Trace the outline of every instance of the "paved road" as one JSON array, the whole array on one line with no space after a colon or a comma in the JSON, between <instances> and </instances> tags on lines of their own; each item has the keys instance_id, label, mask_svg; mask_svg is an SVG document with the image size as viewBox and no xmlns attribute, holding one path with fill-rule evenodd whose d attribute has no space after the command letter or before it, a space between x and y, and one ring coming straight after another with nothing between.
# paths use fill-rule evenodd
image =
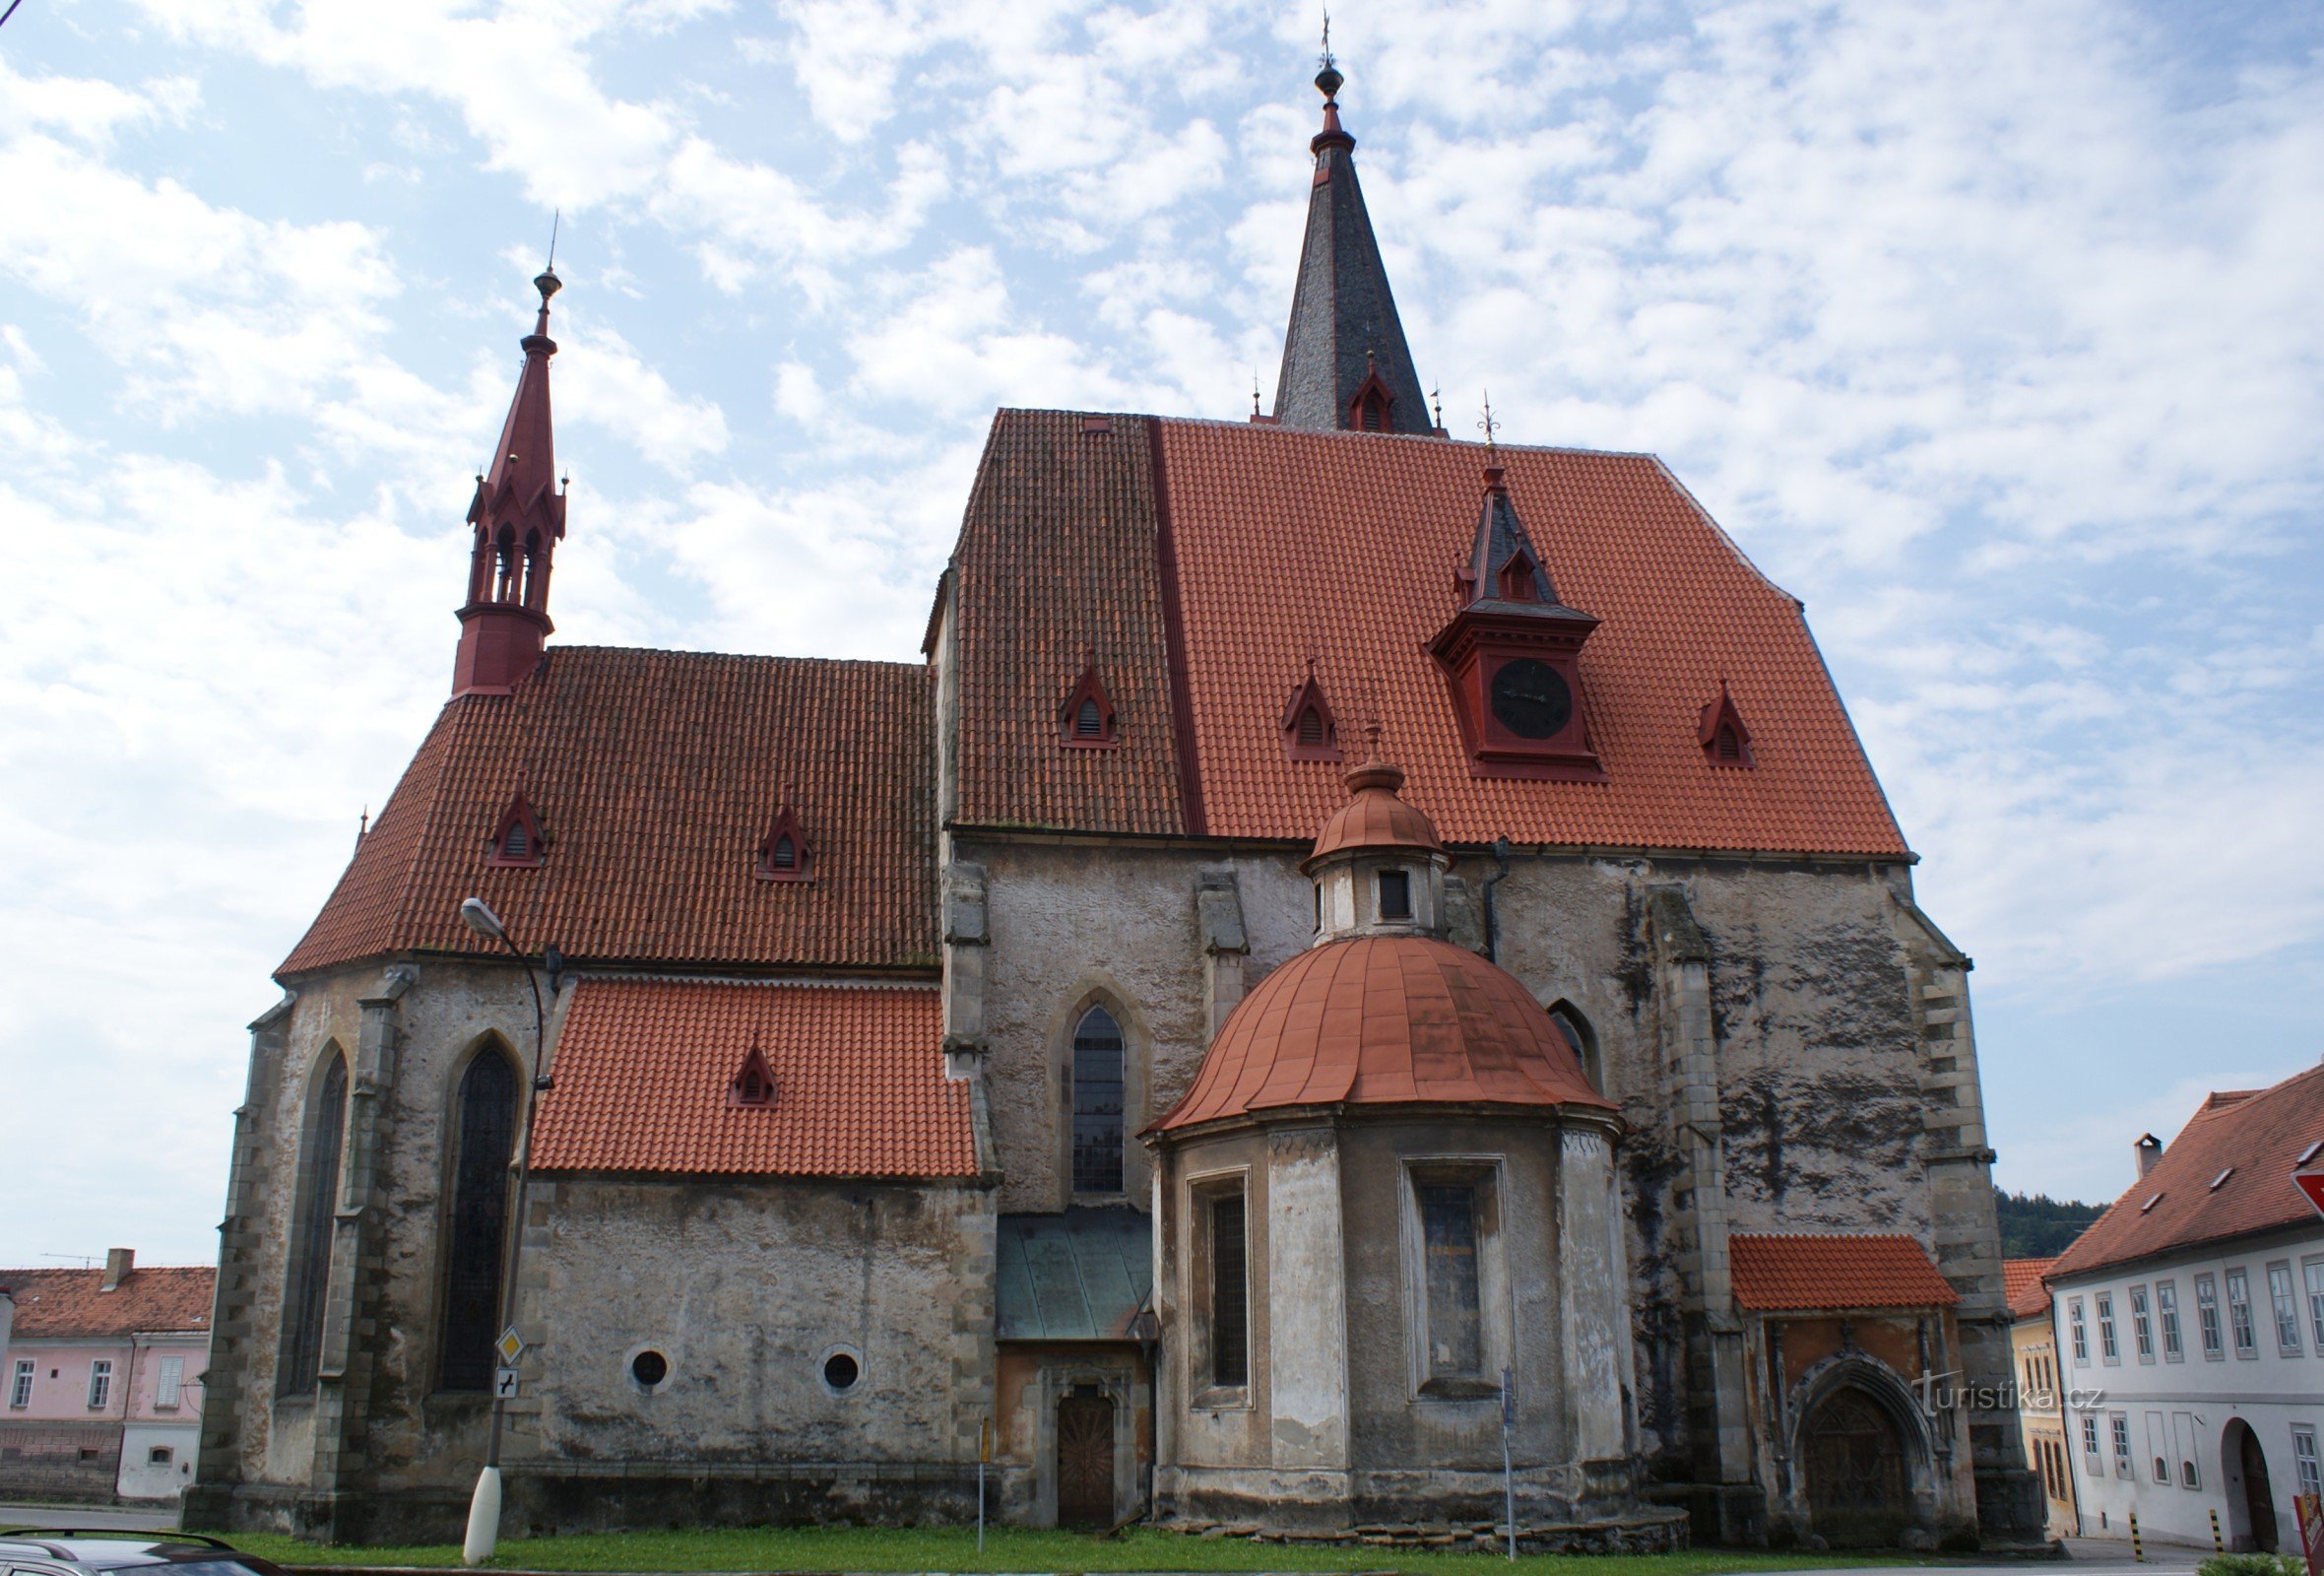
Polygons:
<instances>
[{"instance_id":1,"label":"paved road","mask_svg":"<svg viewBox=\"0 0 2324 1576\"><path fill-rule=\"evenodd\" d=\"M176 1507L142 1509L46 1505L0 1505L0 1526L34 1528L73 1528L141 1531L171 1529L177 1524Z\"/></svg>"}]
</instances>

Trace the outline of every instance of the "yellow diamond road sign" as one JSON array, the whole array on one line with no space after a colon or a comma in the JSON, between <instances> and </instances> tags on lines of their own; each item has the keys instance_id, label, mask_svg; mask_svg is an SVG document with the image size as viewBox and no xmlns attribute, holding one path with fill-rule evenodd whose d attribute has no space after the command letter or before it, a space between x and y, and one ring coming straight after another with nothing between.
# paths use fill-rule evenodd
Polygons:
<instances>
[{"instance_id":1,"label":"yellow diamond road sign","mask_svg":"<svg viewBox=\"0 0 2324 1576\"><path fill-rule=\"evenodd\" d=\"M502 1333L494 1345L503 1365L514 1365L524 1348L524 1344L513 1325Z\"/></svg>"}]
</instances>

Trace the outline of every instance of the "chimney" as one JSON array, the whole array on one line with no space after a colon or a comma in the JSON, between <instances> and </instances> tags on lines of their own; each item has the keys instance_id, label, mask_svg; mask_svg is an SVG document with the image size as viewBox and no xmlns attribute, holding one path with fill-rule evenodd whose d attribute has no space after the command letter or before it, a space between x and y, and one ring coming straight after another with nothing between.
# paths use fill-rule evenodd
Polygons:
<instances>
[{"instance_id":1,"label":"chimney","mask_svg":"<svg viewBox=\"0 0 2324 1576\"><path fill-rule=\"evenodd\" d=\"M100 1291L108 1292L116 1290L133 1269L134 1251L129 1248L108 1249Z\"/></svg>"},{"instance_id":2,"label":"chimney","mask_svg":"<svg viewBox=\"0 0 2324 1576\"><path fill-rule=\"evenodd\" d=\"M2163 1151L2163 1144L2150 1132L2142 1136L2134 1146L2138 1176L2142 1179L2146 1177L2160 1160Z\"/></svg>"}]
</instances>

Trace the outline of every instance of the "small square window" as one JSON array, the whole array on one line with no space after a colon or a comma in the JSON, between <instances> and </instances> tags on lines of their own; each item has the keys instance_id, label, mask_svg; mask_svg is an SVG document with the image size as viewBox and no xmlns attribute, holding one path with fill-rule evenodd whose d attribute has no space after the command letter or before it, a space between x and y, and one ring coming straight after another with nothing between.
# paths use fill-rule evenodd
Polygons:
<instances>
[{"instance_id":1,"label":"small square window","mask_svg":"<svg viewBox=\"0 0 2324 1576\"><path fill-rule=\"evenodd\" d=\"M1384 871L1379 874L1379 915L1384 920L1407 920L1411 918L1410 885L1408 873L1403 871Z\"/></svg>"}]
</instances>

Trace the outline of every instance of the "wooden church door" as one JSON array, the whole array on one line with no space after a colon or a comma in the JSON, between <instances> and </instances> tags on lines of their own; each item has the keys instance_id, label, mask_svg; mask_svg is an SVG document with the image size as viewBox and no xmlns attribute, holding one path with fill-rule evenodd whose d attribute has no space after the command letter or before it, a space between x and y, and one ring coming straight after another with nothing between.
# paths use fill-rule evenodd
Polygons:
<instances>
[{"instance_id":1,"label":"wooden church door","mask_svg":"<svg viewBox=\"0 0 2324 1576\"><path fill-rule=\"evenodd\" d=\"M1058 1406L1057 1434L1058 1522L1061 1526L1111 1527L1115 1519L1114 1479L1115 1476L1114 1403L1103 1395L1075 1393L1061 1398Z\"/></svg>"}]
</instances>

